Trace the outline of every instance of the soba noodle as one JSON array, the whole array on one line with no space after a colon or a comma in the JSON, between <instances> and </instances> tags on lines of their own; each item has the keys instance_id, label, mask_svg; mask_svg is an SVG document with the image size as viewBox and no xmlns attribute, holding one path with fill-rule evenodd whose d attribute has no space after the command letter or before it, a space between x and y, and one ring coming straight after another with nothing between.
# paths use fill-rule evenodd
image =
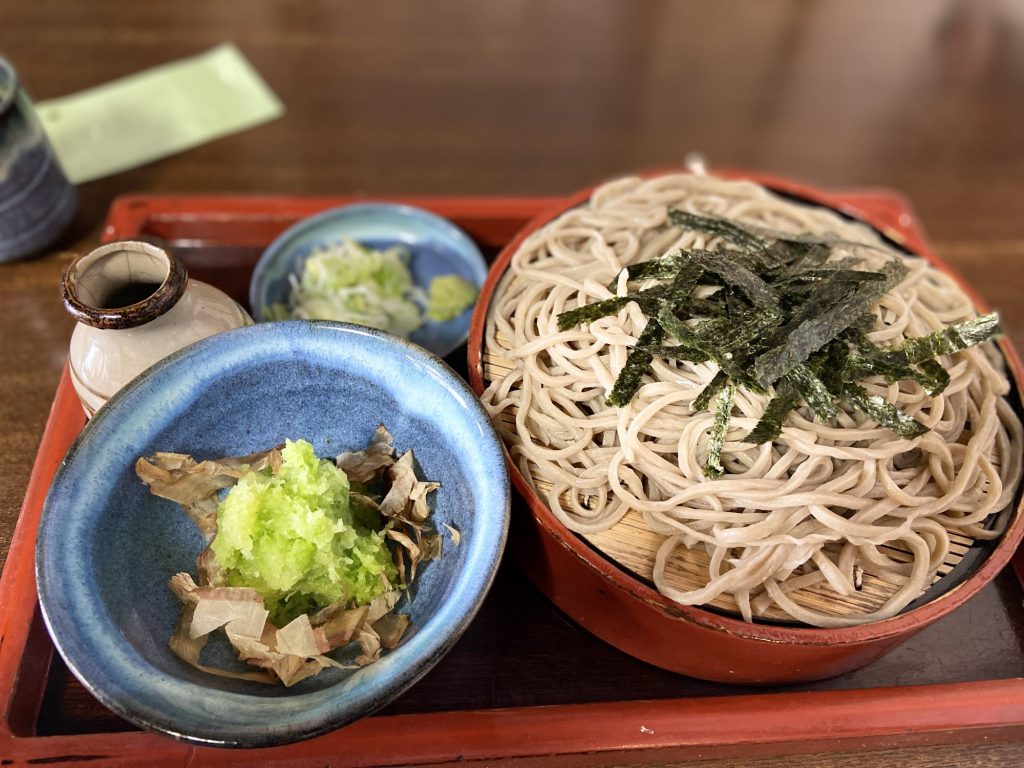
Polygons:
<instances>
[{"instance_id":1,"label":"soba noodle","mask_svg":"<svg viewBox=\"0 0 1024 768\"><path fill-rule=\"evenodd\" d=\"M785 233L834 234L848 243L835 247L833 258L855 254L871 270L894 258L905 258L910 274L873 309L878 318L868 338L885 347L977 316L971 302L949 277L918 259L899 256L869 229L826 210L783 201L757 185L698 175L673 175L646 180L627 179L600 186L588 202L536 231L521 245L494 296L487 323L485 350L509 362L512 371L491 381L482 397L524 476L534 480L556 517L571 530L586 535L612 528L630 508L639 512L650 530L664 536L650 577L661 593L682 605L704 604L729 593L747 621L774 605L797 621L827 628L890 618L924 592L948 552L950 529L983 539L999 537L1021 474L1022 427L1005 398L1010 388L999 351L990 343L939 359L952 378L944 392L932 398L914 380L888 384L878 376L860 383L931 428L921 437L905 440L858 412L843 408L831 422L817 421L804 404L789 414L776 441L755 446L743 440L762 414L769 397L738 388L722 453L725 476L708 480L702 471L713 413L691 411L690 404L717 372L717 366L656 358L629 406L614 409L604 402L647 320L635 302L613 315L565 332L557 330L558 313L627 291L623 267L660 256L673 248L729 248L716 238L670 226L666 212L673 207ZM857 615L838 615L797 604L790 593L824 581L838 595L850 595L865 572L896 586L883 606ZM704 587L682 591L668 582L665 566L682 548L704 548L711 557ZM886 554L893 545L910 553L909 563Z\"/></svg>"}]
</instances>

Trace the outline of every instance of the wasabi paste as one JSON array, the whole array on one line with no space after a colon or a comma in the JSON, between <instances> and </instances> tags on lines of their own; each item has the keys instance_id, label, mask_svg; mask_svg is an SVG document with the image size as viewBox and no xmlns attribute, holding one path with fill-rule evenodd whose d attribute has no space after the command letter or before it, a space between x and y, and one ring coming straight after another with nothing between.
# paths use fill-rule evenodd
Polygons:
<instances>
[{"instance_id":1,"label":"wasabi paste","mask_svg":"<svg viewBox=\"0 0 1024 768\"><path fill-rule=\"evenodd\" d=\"M442 322L456 318L475 302L478 292L476 285L454 273L433 278L429 286L428 297L427 317L433 321Z\"/></svg>"}]
</instances>

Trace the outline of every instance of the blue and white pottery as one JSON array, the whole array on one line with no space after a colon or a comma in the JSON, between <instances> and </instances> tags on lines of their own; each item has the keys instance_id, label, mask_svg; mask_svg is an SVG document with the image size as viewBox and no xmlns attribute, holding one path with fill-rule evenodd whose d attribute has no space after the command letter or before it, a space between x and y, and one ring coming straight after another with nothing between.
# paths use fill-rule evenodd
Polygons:
<instances>
[{"instance_id":1,"label":"blue and white pottery","mask_svg":"<svg viewBox=\"0 0 1024 768\"><path fill-rule=\"evenodd\" d=\"M16 73L10 63L0 57L0 263L23 258L38 252L54 242L73 217L77 208L77 192L66 177L26 94L20 87Z\"/></svg>"},{"instance_id":2,"label":"blue and white pottery","mask_svg":"<svg viewBox=\"0 0 1024 768\"><path fill-rule=\"evenodd\" d=\"M211 337L178 351L129 383L95 416L69 450L45 501L38 537L36 571L42 613L57 648L71 670L104 705L131 722L198 744L238 747L266 747L306 738L340 727L388 703L427 672L452 647L472 619L490 587L504 547L509 517L509 486L501 447L488 416L468 386L443 362L413 344L374 330L340 323L293 321L250 326ZM382 421L393 434L397 451L413 450L422 477L442 483L433 496L432 524L443 537L443 555L420 570L411 599L398 607L411 615L411 627L399 646L376 663L356 671L331 669L289 688L210 676L181 661L167 647L181 607L166 585L176 571L196 572L195 558L204 546L199 532L175 503L152 496L133 471L136 458L159 451L185 452L204 459L243 454L277 445L286 438L306 438L324 458L365 446ZM234 663L229 646L211 641L202 660L217 667ZM442 523L462 532L457 546Z\"/></svg>"},{"instance_id":3,"label":"blue and white pottery","mask_svg":"<svg viewBox=\"0 0 1024 768\"><path fill-rule=\"evenodd\" d=\"M304 262L317 247L353 240L369 247L381 249L398 244L406 246L411 254L410 270L415 284L426 292L433 277L449 274L457 274L480 288L487 276L487 265L478 247L466 233L449 221L425 210L406 205L386 203L364 203L345 206L320 213L298 222L275 239L265 251L255 267L250 286L250 310L257 323L267 318L265 312L275 304L289 305L291 289L288 275L301 273ZM459 316L443 323L425 319L424 325L411 334L410 340L444 358L467 341L472 311L470 306Z\"/></svg>"}]
</instances>

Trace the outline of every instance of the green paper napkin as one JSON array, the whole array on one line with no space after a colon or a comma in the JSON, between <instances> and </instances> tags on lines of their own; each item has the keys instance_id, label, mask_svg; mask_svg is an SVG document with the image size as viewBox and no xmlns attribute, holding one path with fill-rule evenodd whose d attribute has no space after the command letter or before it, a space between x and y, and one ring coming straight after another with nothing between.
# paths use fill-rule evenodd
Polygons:
<instances>
[{"instance_id":1,"label":"green paper napkin","mask_svg":"<svg viewBox=\"0 0 1024 768\"><path fill-rule=\"evenodd\" d=\"M224 44L202 54L141 72L75 94L37 103L37 112L67 176L77 184L117 173L182 151L223 136L278 118L285 111L281 102L233 44Z\"/></svg>"}]
</instances>

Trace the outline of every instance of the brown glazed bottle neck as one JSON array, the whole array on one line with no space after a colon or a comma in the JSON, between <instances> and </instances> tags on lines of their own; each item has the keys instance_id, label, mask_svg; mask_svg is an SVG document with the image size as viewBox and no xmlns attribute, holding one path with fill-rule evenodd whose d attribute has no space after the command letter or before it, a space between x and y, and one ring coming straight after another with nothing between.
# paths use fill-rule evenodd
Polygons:
<instances>
[{"instance_id":1,"label":"brown glazed bottle neck","mask_svg":"<svg viewBox=\"0 0 1024 768\"><path fill-rule=\"evenodd\" d=\"M64 273L62 283L63 302L70 315L83 324L102 329L123 329L141 326L161 316L173 307L184 294L188 278L184 264L169 252L150 243L138 241L117 241L103 245L73 262ZM110 306L110 298L130 285L159 284L149 295L125 306Z\"/></svg>"}]
</instances>

